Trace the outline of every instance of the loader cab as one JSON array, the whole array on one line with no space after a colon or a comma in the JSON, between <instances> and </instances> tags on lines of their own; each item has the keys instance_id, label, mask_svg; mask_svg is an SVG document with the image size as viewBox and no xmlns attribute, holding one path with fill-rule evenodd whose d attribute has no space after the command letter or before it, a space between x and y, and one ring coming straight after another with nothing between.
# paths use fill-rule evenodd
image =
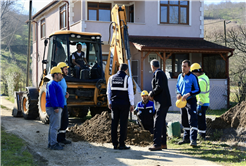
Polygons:
<instances>
[{"instance_id":1,"label":"loader cab","mask_svg":"<svg viewBox=\"0 0 246 166\"><path fill-rule=\"evenodd\" d=\"M60 62L65 62L69 66L68 71L69 69L69 74L65 78L67 82L96 82L100 79L104 78L104 74L102 65L101 42L101 35L98 33L87 33L83 32L65 31L58 31L49 36L49 40L47 57L46 66L46 71L50 71L52 67L56 66ZM81 68L79 75L75 77L75 67L72 61L72 54L77 51L77 47L76 47L78 43L82 45L82 50L85 58L89 65L85 68Z\"/></svg>"}]
</instances>

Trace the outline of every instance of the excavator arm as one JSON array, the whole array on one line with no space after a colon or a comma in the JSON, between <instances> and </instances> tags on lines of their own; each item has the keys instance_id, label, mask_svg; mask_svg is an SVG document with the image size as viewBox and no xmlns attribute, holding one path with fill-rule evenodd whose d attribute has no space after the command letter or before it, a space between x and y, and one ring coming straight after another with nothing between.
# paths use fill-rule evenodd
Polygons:
<instances>
[{"instance_id":1,"label":"excavator arm","mask_svg":"<svg viewBox=\"0 0 246 166\"><path fill-rule=\"evenodd\" d=\"M125 6L118 6L117 4L112 8L111 13L111 15L112 21L109 28L112 26L113 31L112 36L112 38L110 44L110 48L107 62L105 72L105 76L106 82L108 81L109 77L117 72L121 63L125 63L128 64L128 74L132 80L132 75L130 61L131 56L130 52L130 48L128 36L128 29L126 17ZM134 82L134 90L135 92L136 87ZM111 31L110 34L111 36Z\"/></svg>"}]
</instances>

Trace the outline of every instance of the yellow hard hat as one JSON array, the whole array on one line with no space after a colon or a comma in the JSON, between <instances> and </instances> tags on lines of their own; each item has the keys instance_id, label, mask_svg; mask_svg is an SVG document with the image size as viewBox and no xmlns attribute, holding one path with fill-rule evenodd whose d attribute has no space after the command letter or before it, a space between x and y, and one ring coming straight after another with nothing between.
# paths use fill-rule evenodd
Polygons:
<instances>
[{"instance_id":1,"label":"yellow hard hat","mask_svg":"<svg viewBox=\"0 0 246 166\"><path fill-rule=\"evenodd\" d=\"M190 70L191 72L195 70L200 70L201 68L200 64L196 63L193 63L191 66Z\"/></svg>"},{"instance_id":2,"label":"yellow hard hat","mask_svg":"<svg viewBox=\"0 0 246 166\"><path fill-rule=\"evenodd\" d=\"M186 106L187 102L186 99L184 102L181 97L180 99L176 101L176 106L179 108L184 108Z\"/></svg>"},{"instance_id":3,"label":"yellow hard hat","mask_svg":"<svg viewBox=\"0 0 246 166\"><path fill-rule=\"evenodd\" d=\"M61 68L65 67L69 68L69 67L65 62L62 62L58 63L57 67Z\"/></svg>"},{"instance_id":4,"label":"yellow hard hat","mask_svg":"<svg viewBox=\"0 0 246 166\"><path fill-rule=\"evenodd\" d=\"M50 72L50 74L59 73L63 74L62 73L62 72L60 68L56 66L57 67L53 67Z\"/></svg>"},{"instance_id":5,"label":"yellow hard hat","mask_svg":"<svg viewBox=\"0 0 246 166\"><path fill-rule=\"evenodd\" d=\"M148 92L145 90L144 89L141 93L141 96L148 95Z\"/></svg>"}]
</instances>

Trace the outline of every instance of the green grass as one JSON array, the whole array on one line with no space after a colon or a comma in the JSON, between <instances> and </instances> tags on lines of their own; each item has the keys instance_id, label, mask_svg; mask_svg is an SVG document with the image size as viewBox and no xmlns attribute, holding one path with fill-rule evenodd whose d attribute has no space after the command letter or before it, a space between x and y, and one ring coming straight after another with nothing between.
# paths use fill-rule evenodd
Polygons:
<instances>
[{"instance_id":1,"label":"green grass","mask_svg":"<svg viewBox=\"0 0 246 166\"><path fill-rule=\"evenodd\" d=\"M11 165L26 166L30 166L35 165L34 162L32 154L31 155L27 149L26 143L23 140L12 134L6 133L1 127L1 165Z\"/></svg>"},{"instance_id":2,"label":"green grass","mask_svg":"<svg viewBox=\"0 0 246 166\"><path fill-rule=\"evenodd\" d=\"M180 139L174 138L170 140L168 140L168 148L171 149L175 149L180 151L181 153L191 155L195 157L200 158L211 161L216 162L219 164L226 165L224 166L234 165L238 166L242 165L246 165L246 152L239 149L239 147L235 146L230 146L226 144L219 142L213 142L207 141L199 142L198 140L198 147L194 148L190 146L187 144L179 145L177 144Z\"/></svg>"},{"instance_id":3,"label":"green grass","mask_svg":"<svg viewBox=\"0 0 246 166\"><path fill-rule=\"evenodd\" d=\"M1 108L3 109L10 110L10 109L2 105L0 105Z\"/></svg>"},{"instance_id":4,"label":"green grass","mask_svg":"<svg viewBox=\"0 0 246 166\"><path fill-rule=\"evenodd\" d=\"M13 103L15 102L15 98L13 97L6 97L6 99Z\"/></svg>"}]
</instances>

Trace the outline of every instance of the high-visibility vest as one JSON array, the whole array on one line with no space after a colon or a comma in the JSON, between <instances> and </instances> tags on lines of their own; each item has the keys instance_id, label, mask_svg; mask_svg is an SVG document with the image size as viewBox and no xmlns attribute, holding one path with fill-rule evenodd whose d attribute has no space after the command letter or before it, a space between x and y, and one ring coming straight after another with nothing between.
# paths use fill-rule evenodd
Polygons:
<instances>
[{"instance_id":1,"label":"high-visibility vest","mask_svg":"<svg viewBox=\"0 0 246 166\"><path fill-rule=\"evenodd\" d=\"M206 103L207 104L209 104L210 100L209 95L210 91L209 93L210 89L210 83L209 79L205 74L205 73L199 76L198 77L199 84L201 92L196 96L198 103L198 104L202 106L203 105Z\"/></svg>"}]
</instances>

